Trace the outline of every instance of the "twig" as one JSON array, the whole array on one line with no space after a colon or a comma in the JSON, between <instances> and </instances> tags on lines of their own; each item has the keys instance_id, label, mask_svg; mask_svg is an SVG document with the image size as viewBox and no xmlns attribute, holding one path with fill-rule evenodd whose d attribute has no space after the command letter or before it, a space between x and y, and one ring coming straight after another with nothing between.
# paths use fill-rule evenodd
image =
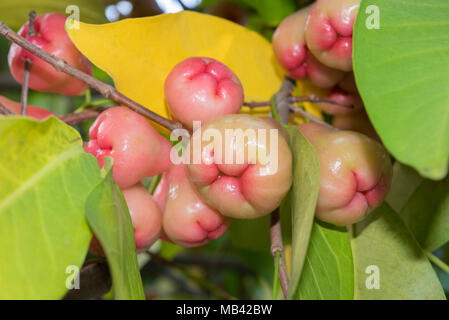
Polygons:
<instances>
[{"instance_id":1,"label":"twig","mask_svg":"<svg viewBox=\"0 0 449 320\"><path fill-rule=\"evenodd\" d=\"M255 101L250 101L252 102L244 102L243 105L244 106L251 108L265 107L269 107L271 104L271 102L269 101L263 101L259 102Z\"/></svg>"},{"instance_id":2,"label":"twig","mask_svg":"<svg viewBox=\"0 0 449 320\"><path fill-rule=\"evenodd\" d=\"M0 35L13 42L45 61L55 68L55 70L68 74L84 82L107 98L127 107L143 116L168 129L171 131L177 129L182 128L181 124L163 117L132 100L118 91L110 85L102 82L87 74L69 65L65 61L54 56L36 46L16 33L0 20Z\"/></svg>"},{"instance_id":3,"label":"twig","mask_svg":"<svg viewBox=\"0 0 449 320\"><path fill-rule=\"evenodd\" d=\"M311 95L303 96L291 96L289 99L291 103L302 103L306 102L317 103L327 103L335 105L338 105L347 108L352 109L355 107L352 105L346 104L338 102L334 100L323 98L310 94ZM270 101L252 101L250 102L244 102L243 105L250 108L269 107L271 103Z\"/></svg>"},{"instance_id":4,"label":"twig","mask_svg":"<svg viewBox=\"0 0 449 320\"><path fill-rule=\"evenodd\" d=\"M32 60L28 58L25 59L24 70L24 74L22 87L21 94L21 115L25 116L26 115L27 103L29 83L29 79L30 71L32 63ZM34 22L36 16L36 12L34 10L29 12L29 24L27 34L28 37L33 36L35 33Z\"/></svg>"},{"instance_id":5,"label":"twig","mask_svg":"<svg viewBox=\"0 0 449 320\"><path fill-rule=\"evenodd\" d=\"M275 269L278 264L278 273L280 282L284 297L287 298L288 290L288 277L286 268L285 264L284 251L282 239L281 225L280 220L279 213L278 209L271 214L270 221L271 252L274 260ZM279 258L276 257L279 256Z\"/></svg>"},{"instance_id":6,"label":"twig","mask_svg":"<svg viewBox=\"0 0 449 320\"><path fill-rule=\"evenodd\" d=\"M301 103L305 102L318 103L327 103L340 106L351 109L355 108L354 107L353 105L341 103L334 100L319 97L312 94L305 96L293 96L289 99L293 103Z\"/></svg>"},{"instance_id":7,"label":"twig","mask_svg":"<svg viewBox=\"0 0 449 320\"><path fill-rule=\"evenodd\" d=\"M271 254L273 256L275 268L278 264L278 271L281 287L285 298L287 298L288 286L288 277L285 264L281 225L280 222L279 209L278 209L272 213L270 219ZM290 100L291 94L294 88L294 81L288 78L284 78L279 91L274 96L275 106L278 112L281 122L288 125L289 119L290 107L291 103ZM279 254L279 260L277 257Z\"/></svg>"},{"instance_id":8,"label":"twig","mask_svg":"<svg viewBox=\"0 0 449 320\"><path fill-rule=\"evenodd\" d=\"M313 122L315 122L334 129L336 128L326 122L314 116L302 109L293 105L290 105L290 110Z\"/></svg>"},{"instance_id":9,"label":"twig","mask_svg":"<svg viewBox=\"0 0 449 320\"><path fill-rule=\"evenodd\" d=\"M0 114L7 115L14 115L16 114L2 103L0 101Z\"/></svg>"},{"instance_id":10,"label":"twig","mask_svg":"<svg viewBox=\"0 0 449 320\"><path fill-rule=\"evenodd\" d=\"M66 124L73 125L81 123L85 121L97 118L103 109L104 108L96 108L94 109L87 109L77 113L73 113L61 116L59 116L59 119L66 123Z\"/></svg>"}]
</instances>

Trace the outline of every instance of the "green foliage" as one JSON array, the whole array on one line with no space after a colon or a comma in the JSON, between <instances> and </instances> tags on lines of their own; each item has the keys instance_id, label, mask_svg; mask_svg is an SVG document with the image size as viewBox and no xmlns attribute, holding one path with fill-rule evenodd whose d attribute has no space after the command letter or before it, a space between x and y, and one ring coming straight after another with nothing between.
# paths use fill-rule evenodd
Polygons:
<instances>
[{"instance_id":1,"label":"green foliage","mask_svg":"<svg viewBox=\"0 0 449 320\"><path fill-rule=\"evenodd\" d=\"M319 187L320 176L318 159L314 148L302 134L296 126L291 126L287 128L289 136L289 143L293 156L293 182L292 189L289 195L290 206L286 207L290 210L290 214L287 213L291 220L291 233L292 253L291 272L289 284L289 297L293 297L296 293L299 283L307 251L307 247L311 233ZM286 212L281 212L281 216L285 216ZM289 232L284 230L283 232Z\"/></svg>"},{"instance_id":2,"label":"green foliage","mask_svg":"<svg viewBox=\"0 0 449 320\"><path fill-rule=\"evenodd\" d=\"M113 180L112 175L112 158L105 158L109 160L105 164L103 171L105 178L95 188L90 194L86 203L86 213L89 224L95 235L99 240L106 255L111 273L114 290L115 299L144 299L145 295L143 289L142 281L139 270L137 259L134 235L131 219L123 194Z\"/></svg>"},{"instance_id":3,"label":"green foliage","mask_svg":"<svg viewBox=\"0 0 449 320\"><path fill-rule=\"evenodd\" d=\"M435 181L424 179L414 170L397 162L394 167L394 175L391 190L387 200L392 207L401 217L409 229L422 247L432 252L449 241L449 176L440 181Z\"/></svg>"},{"instance_id":4,"label":"green foliage","mask_svg":"<svg viewBox=\"0 0 449 320\"><path fill-rule=\"evenodd\" d=\"M425 254L399 217L385 202L381 207L377 209L364 221L353 226L351 243L353 251L355 278L355 289L354 298L363 300L374 299L445 299L444 293L435 272ZM368 269L369 266L375 266L379 272L379 289L369 289L374 273Z\"/></svg>"},{"instance_id":5,"label":"green foliage","mask_svg":"<svg viewBox=\"0 0 449 320\"><path fill-rule=\"evenodd\" d=\"M0 299L60 299L66 291L66 280L71 274L65 272L70 265L80 267L86 254L91 234L85 218L84 204L88 194L101 178L96 159L84 153L79 135L75 130L52 117L42 122L20 117L5 117L0 119L0 198Z\"/></svg>"},{"instance_id":6,"label":"green foliage","mask_svg":"<svg viewBox=\"0 0 449 320\"><path fill-rule=\"evenodd\" d=\"M240 3L246 6L251 8L257 12L261 19L263 19L267 25L273 26L277 26L285 17L299 9L296 0L279 0L275 1L269 0L260 0L256 1L250 0L232 0L235 2Z\"/></svg>"},{"instance_id":7,"label":"green foliage","mask_svg":"<svg viewBox=\"0 0 449 320\"><path fill-rule=\"evenodd\" d=\"M389 151L400 161L415 168L424 176L431 179L441 179L448 173L449 151L449 29L447 22L449 7L446 0L363 0L354 29L354 69L358 87L365 103L367 112L373 124ZM366 10L371 4L379 8L380 18L380 29L368 29L366 25L369 15Z\"/></svg>"},{"instance_id":8,"label":"green foliage","mask_svg":"<svg viewBox=\"0 0 449 320\"><path fill-rule=\"evenodd\" d=\"M422 247L431 251L435 250L449 241L449 177L439 182L427 180L423 180L404 207L399 213Z\"/></svg>"},{"instance_id":9,"label":"green foliage","mask_svg":"<svg viewBox=\"0 0 449 320\"><path fill-rule=\"evenodd\" d=\"M354 270L349 235L345 228L339 228L329 225L323 223L315 222L313 226L312 233L309 244L303 272L300 281L298 289L294 295L294 299L309 300L315 299L320 300L346 300L353 299L354 293Z\"/></svg>"},{"instance_id":10,"label":"green foliage","mask_svg":"<svg viewBox=\"0 0 449 320\"><path fill-rule=\"evenodd\" d=\"M38 15L41 14L51 12L57 12L62 14L66 14L66 7L70 5L78 6L80 13L80 20L84 22L95 23L102 23L106 22L106 18L104 14L105 4L98 0L41 0L37 1L33 0L2 0L0 3L0 19L10 27L14 29L20 28L28 19L28 15L31 10L35 10Z\"/></svg>"}]
</instances>

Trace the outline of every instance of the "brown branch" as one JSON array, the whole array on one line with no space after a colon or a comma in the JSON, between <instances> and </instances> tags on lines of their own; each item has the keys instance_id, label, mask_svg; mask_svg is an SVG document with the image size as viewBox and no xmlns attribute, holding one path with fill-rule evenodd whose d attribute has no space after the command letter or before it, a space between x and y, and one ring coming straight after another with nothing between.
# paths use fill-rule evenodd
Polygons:
<instances>
[{"instance_id":1,"label":"brown branch","mask_svg":"<svg viewBox=\"0 0 449 320\"><path fill-rule=\"evenodd\" d=\"M281 224L279 214L279 209L278 209L272 213L270 219L270 230L271 246L270 250L274 260L275 265L276 263L276 253L280 252L279 267L279 278L284 297L287 298L288 290L288 277L285 263L283 243L282 240L282 235Z\"/></svg>"},{"instance_id":2,"label":"brown branch","mask_svg":"<svg viewBox=\"0 0 449 320\"><path fill-rule=\"evenodd\" d=\"M243 105L244 106L251 108L266 107L272 106L270 101L263 101L259 102L255 101L250 101L252 102L244 102Z\"/></svg>"},{"instance_id":3,"label":"brown branch","mask_svg":"<svg viewBox=\"0 0 449 320\"><path fill-rule=\"evenodd\" d=\"M7 115L15 115L15 113L7 107L7 106L0 102L0 114Z\"/></svg>"},{"instance_id":4,"label":"brown branch","mask_svg":"<svg viewBox=\"0 0 449 320\"><path fill-rule=\"evenodd\" d=\"M318 103L327 103L340 106L351 109L355 108L354 107L353 105L341 103L334 100L319 97L312 94L305 96L293 96L289 99L293 103L301 103L305 102Z\"/></svg>"},{"instance_id":5,"label":"brown branch","mask_svg":"<svg viewBox=\"0 0 449 320\"><path fill-rule=\"evenodd\" d=\"M288 277L285 264L284 251L282 239L282 233L279 213L279 209L278 209L272 213L270 219L270 226L271 252L276 266L276 253L280 252L279 267L279 278L284 297L287 298L288 286ZM290 100L291 94L294 88L294 81L288 78L283 79L280 90L274 95L275 106L282 124L288 124L289 120L290 107L291 103Z\"/></svg>"},{"instance_id":6,"label":"brown branch","mask_svg":"<svg viewBox=\"0 0 449 320\"><path fill-rule=\"evenodd\" d=\"M45 61L55 68L55 70L68 74L84 82L107 98L127 107L143 116L168 129L171 131L182 127L181 124L168 119L161 116L148 109L124 95L108 84L104 83L85 73L67 64L67 62L52 55L38 47L16 33L0 20L0 35L11 41Z\"/></svg>"},{"instance_id":7,"label":"brown branch","mask_svg":"<svg viewBox=\"0 0 449 320\"><path fill-rule=\"evenodd\" d=\"M24 70L24 74L22 87L21 94L21 115L25 116L26 114L28 94L29 84L29 79L30 71L32 64L32 60L27 58L26 60L25 58ZM35 33L34 22L36 16L36 12L34 10L29 12L29 23L27 35L29 37L34 35Z\"/></svg>"},{"instance_id":8,"label":"brown branch","mask_svg":"<svg viewBox=\"0 0 449 320\"><path fill-rule=\"evenodd\" d=\"M101 108L95 108L93 109L87 109L77 113L73 113L65 115L59 116L59 119L66 123L66 124L73 125L81 123L88 120L95 119L97 118L100 113L105 109Z\"/></svg>"},{"instance_id":9,"label":"brown branch","mask_svg":"<svg viewBox=\"0 0 449 320\"><path fill-rule=\"evenodd\" d=\"M352 109L355 107L352 105L346 104L338 102L334 100L319 97L312 94L305 96L291 96L289 99L291 103L302 103L306 102L315 103L330 103L328 104L338 105L347 108ZM251 108L267 107L271 106L271 102L269 101L252 101L250 102L244 102L243 105L244 106Z\"/></svg>"},{"instance_id":10,"label":"brown branch","mask_svg":"<svg viewBox=\"0 0 449 320\"><path fill-rule=\"evenodd\" d=\"M321 124L330 128L331 128L335 129L336 128L326 122L314 116L302 109L293 105L290 105L290 110L311 121L317 123Z\"/></svg>"}]
</instances>

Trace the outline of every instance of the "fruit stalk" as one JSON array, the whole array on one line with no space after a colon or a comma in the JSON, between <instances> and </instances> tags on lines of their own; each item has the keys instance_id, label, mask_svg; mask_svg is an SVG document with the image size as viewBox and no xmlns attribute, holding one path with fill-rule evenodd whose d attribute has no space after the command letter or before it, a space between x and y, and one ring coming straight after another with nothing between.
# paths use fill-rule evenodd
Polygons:
<instances>
[{"instance_id":1,"label":"fruit stalk","mask_svg":"<svg viewBox=\"0 0 449 320\"><path fill-rule=\"evenodd\" d=\"M28 95L29 79L30 70L32 62L30 59L25 59L24 74L22 89L21 94L21 115L25 116L26 114L27 102ZM29 28L27 34L27 36L33 36L35 32L34 27L34 20L36 16L36 12L34 10L29 12Z\"/></svg>"},{"instance_id":2,"label":"fruit stalk","mask_svg":"<svg viewBox=\"0 0 449 320\"><path fill-rule=\"evenodd\" d=\"M279 209L277 209L270 215L270 233L271 245L270 250L274 260L275 269L277 264L277 253L279 253L279 265L278 270L279 278L284 297L287 298L288 290L288 277L285 263L283 243L282 240L282 233L279 213ZM294 82L288 78L285 77L278 92L274 95L275 106L278 112L280 119L283 124L288 124L290 108L290 104L291 94L294 88Z\"/></svg>"},{"instance_id":3,"label":"fruit stalk","mask_svg":"<svg viewBox=\"0 0 449 320\"><path fill-rule=\"evenodd\" d=\"M105 97L129 108L135 112L164 127L171 131L177 129L182 128L182 125L178 123L163 117L146 108L118 91L110 85L102 82L87 74L73 67L63 60L59 59L36 46L16 33L0 20L0 35L45 61L58 71L68 74L84 82L97 91Z\"/></svg>"}]
</instances>

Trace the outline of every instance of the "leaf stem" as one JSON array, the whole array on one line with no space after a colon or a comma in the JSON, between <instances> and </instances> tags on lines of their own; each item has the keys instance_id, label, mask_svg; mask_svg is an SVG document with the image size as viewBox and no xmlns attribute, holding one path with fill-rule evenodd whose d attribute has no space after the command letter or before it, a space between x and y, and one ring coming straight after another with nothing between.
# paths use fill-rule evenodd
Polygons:
<instances>
[{"instance_id":1,"label":"leaf stem","mask_svg":"<svg viewBox=\"0 0 449 320\"><path fill-rule=\"evenodd\" d=\"M28 94L29 84L29 78L32 61L32 60L27 58L25 59L24 68L24 72L22 88L21 93L21 115L25 116L26 114ZM29 22L27 36L29 37L34 35L35 33L34 24L34 20L36 16L36 12L34 10L29 12Z\"/></svg>"},{"instance_id":2,"label":"leaf stem","mask_svg":"<svg viewBox=\"0 0 449 320\"><path fill-rule=\"evenodd\" d=\"M273 295L272 299L275 300L277 300L278 289L279 283L279 278L278 274L279 270L280 254L279 250L276 254L275 268L273 278Z\"/></svg>"},{"instance_id":3,"label":"leaf stem","mask_svg":"<svg viewBox=\"0 0 449 320\"><path fill-rule=\"evenodd\" d=\"M273 96L270 101L271 107L271 111L274 119L278 121L279 122L281 122L277 109L275 103L275 97Z\"/></svg>"},{"instance_id":4,"label":"leaf stem","mask_svg":"<svg viewBox=\"0 0 449 320\"><path fill-rule=\"evenodd\" d=\"M448 265L436 256L431 252L427 250L425 250L426 255L431 262L437 266L443 271L448 274L449 274L449 265Z\"/></svg>"}]
</instances>

